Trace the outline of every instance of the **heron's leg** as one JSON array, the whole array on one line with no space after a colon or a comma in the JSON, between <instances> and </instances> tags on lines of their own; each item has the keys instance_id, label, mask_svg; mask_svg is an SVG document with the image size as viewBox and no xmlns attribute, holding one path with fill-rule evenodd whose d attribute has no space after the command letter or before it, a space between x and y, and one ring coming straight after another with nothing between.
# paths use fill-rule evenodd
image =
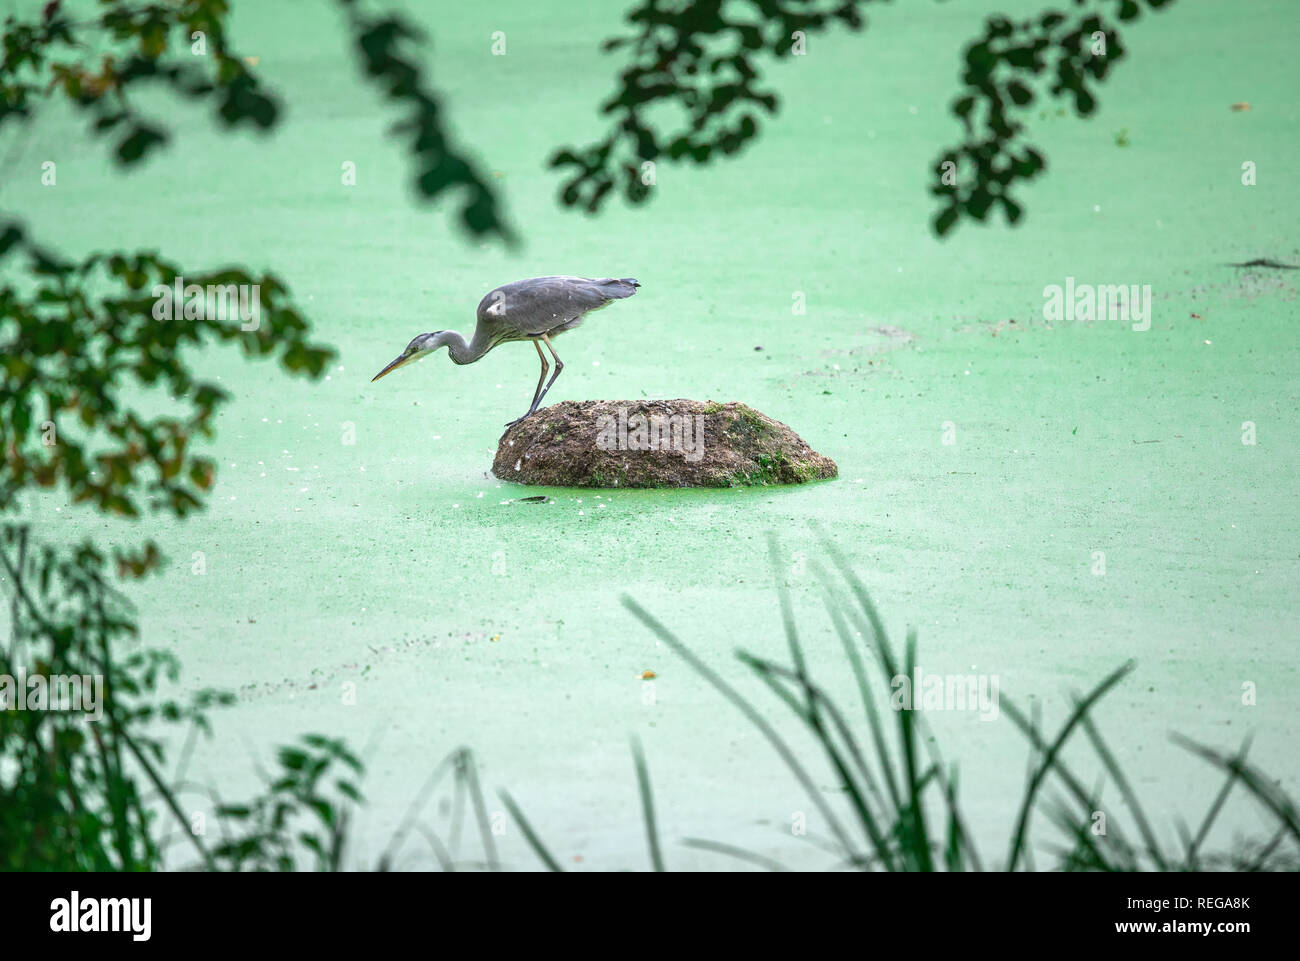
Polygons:
<instances>
[{"instance_id":1,"label":"heron's leg","mask_svg":"<svg viewBox=\"0 0 1300 961\"><path fill-rule=\"evenodd\" d=\"M532 410L529 413L535 412L548 391L565 366L554 350L549 338L546 334L542 334L539 339L546 344L547 348L555 362L555 371L545 386L540 395L534 401Z\"/></svg>"},{"instance_id":2,"label":"heron's leg","mask_svg":"<svg viewBox=\"0 0 1300 961\"><path fill-rule=\"evenodd\" d=\"M549 365L537 339L532 339L541 362L541 370L531 406L526 414L508 423L508 427L518 423L533 413L536 409L543 391L543 383L549 370Z\"/></svg>"}]
</instances>

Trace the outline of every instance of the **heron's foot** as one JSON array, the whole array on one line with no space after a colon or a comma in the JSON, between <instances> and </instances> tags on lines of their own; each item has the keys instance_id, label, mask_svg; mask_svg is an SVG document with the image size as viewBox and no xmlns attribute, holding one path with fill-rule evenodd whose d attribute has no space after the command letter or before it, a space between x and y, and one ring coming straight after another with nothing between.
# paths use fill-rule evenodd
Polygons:
<instances>
[{"instance_id":1,"label":"heron's foot","mask_svg":"<svg viewBox=\"0 0 1300 961\"><path fill-rule=\"evenodd\" d=\"M509 422L505 426L508 428L512 427L525 420L535 412L531 411Z\"/></svg>"}]
</instances>

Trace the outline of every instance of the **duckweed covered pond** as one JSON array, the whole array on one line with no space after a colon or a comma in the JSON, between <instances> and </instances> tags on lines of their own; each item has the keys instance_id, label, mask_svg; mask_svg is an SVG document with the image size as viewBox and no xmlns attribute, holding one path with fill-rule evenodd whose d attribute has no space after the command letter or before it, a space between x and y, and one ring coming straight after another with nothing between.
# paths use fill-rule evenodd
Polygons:
<instances>
[{"instance_id":1,"label":"duckweed covered pond","mask_svg":"<svg viewBox=\"0 0 1300 961\"><path fill-rule=\"evenodd\" d=\"M84 143L81 118L35 127L5 187L5 202L69 250L155 246L183 263L263 262L285 279L340 362L320 384L295 383L229 355L198 359L237 398L217 427L217 489L211 510L189 521L123 529L62 502L33 500L27 513L73 537L158 538L172 564L135 590L144 638L175 647L189 688L225 686L241 696L194 751L189 776L234 797L252 791L274 745L317 730L363 745L370 805L358 825L357 859L377 857L434 763L460 744L473 746L485 786L509 788L568 868L644 867L628 735L640 737L653 774L670 867L731 867L731 861L677 842L707 836L807 866L824 863L815 816L803 838L789 830L808 802L759 735L619 604L626 591L757 701L764 695L731 661L737 645L783 656L775 576L789 584L812 671L845 699L853 691L811 572L816 521L851 558L896 634L919 628L926 672L998 675L1001 690L1060 720L1070 697L1131 657L1138 665L1097 716L1150 810L1200 811L1217 782L1167 739L1171 729L1229 750L1253 732L1252 759L1296 793L1300 464L1295 273L1225 266L1261 257L1297 260L1297 75L1290 4L1259 2L1245 18L1228 6L1182 4L1129 30L1128 51L1091 121L1044 113L1030 131L1053 163L1027 193L1022 227L963 228L942 244L928 232L927 165L956 132L948 113L962 48L994 4L900 4L876 13L865 35L819 35L806 57L773 70L785 103L760 140L736 160L704 168L662 165L652 205L589 218L559 209L546 159L557 144L590 140L616 67L598 42L617 31L620 7L514 3L411 8L430 27L451 121L487 158L527 244L518 254L467 243L445 214L412 204L403 161L326 5L240 4L236 35L292 106L281 131L266 140L214 130L206 119L176 110L178 134L166 153L125 179ZM489 475L497 439L532 387L534 352L510 344L463 370L437 358L373 386L368 377L416 332L471 326L478 297L507 279L560 272L639 277L639 297L592 319L562 342L569 369L548 399L735 397L787 424L840 467L837 480L782 489L599 491L517 487ZM1024 776L1024 742L1009 725L954 711L930 719L961 776L972 832L996 845L1008 832ZM1151 325L1044 319L1044 289L1067 282L1151 285ZM538 863L511 826L497 841L509 866ZM774 576L764 532L778 532L785 554ZM59 161L58 187L40 186L40 161ZM1250 809L1239 810L1223 830L1254 830ZM490 56L491 34L508 32L509 56ZM356 164L356 186L340 185L341 163ZM1255 187L1241 183L1243 161L1261 171ZM399 867L430 861L412 845Z\"/></svg>"}]
</instances>

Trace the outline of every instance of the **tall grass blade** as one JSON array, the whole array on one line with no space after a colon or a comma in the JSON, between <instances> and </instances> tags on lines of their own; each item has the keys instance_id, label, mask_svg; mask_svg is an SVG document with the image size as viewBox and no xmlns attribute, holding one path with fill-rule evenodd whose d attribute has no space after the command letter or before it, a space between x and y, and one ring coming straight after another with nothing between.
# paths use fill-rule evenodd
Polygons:
<instances>
[{"instance_id":1,"label":"tall grass blade","mask_svg":"<svg viewBox=\"0 0 1300 961\"><path fill-rule=\"evenodd\" d=\"M1113 754L1108 748L1091 718L1085 715L1082 720L1083 727L1095 750L1118 787L1132 813L1139 832L1145 841L1148 853L1159 870L1163 872L1169 870L1169 865L1160 848L1157 837L1143 811L1137 796Z\"/></svg>"},{"instance_id":2,"label":"tall grass blade","mask_svg":"<svg viewBox=\"0 0 1300 961\"><path fill-rule=\"evenodd\" d=\"M913 710L915 703L897 712L900 729L908 799L899 825L905 830L902 838L904 850L911 853L915 869L928 872L934 869L924 809L924 790L917 772L917 725ZM913 629L908 634L905 646L904 676L910 678L915 676L917 636ZM917 697L920 692L913 692L913 697Z\"/></svg>"},{"instance_id":3,"label":"tall grass blade","mask_svg":"<svg viewBox=\"0 0 1300 961\"><path fill-rule=\"evenodd\" d=\"M821 527L814 522L812 526L818 532L823 546L846 582L857 601L870 626L872 636L886 673L890 678L898 676L899 672L882 620L866 589L839 548L827 537Z\"/></svg>"},{"instance_id":4,"label":"tall grass blade","mask_svg":"<svg viewBox=\"0 0 1300 961\"><path fill-rule=\"evenodd\" d=\"M771 858L734 845L705 839L693 838L687 838L682 841L685 846L720 853L747 862L774 872L784 872L789 870L786 866Z\"/></svg>"},{"instance_id":5,"label":"tall grass blade","mask_svg":"<svg viewBox=\"0 0 1300 961\"><path fill-rule=\"evenodd\" d=\"M1092 691L1076 704L1074 709L1054 741L1049 745L1026 790L1017 819L1007 864L1006 871L1014 871L1026 846L1030 813L1039 789L1047 776L1056 765L1057 756L1072 732L1095 703L1133 669L1135 663L1130 661L1122 665L1101 681Z\"/></svg>"},{"instance_id":6,"label":"tall grass blade","mask_svg":"<svg viewBox=\"0 0 1300 961\"><path fill-rule=\"evenodd\" d=\"M831 831L846 851L854 851L853 844L834 813L797 757L776 731L748 701L696 656L672 633L628 595L623 595L622 603L657 636L744 714L747 719L758 728L794 775L826 821Z\"/></svg>"},{"instance_id":7,"label":"tall grass blade","mask_svg":"<svg viewBox=\"0 0 1300 961\"><path fill-rule=\"evenodd\" d=\"M1181 746L1225 771L1235 773L1245 788L1267 809L1273 814L1292 837L1300 843L1300 817L1293 801L1283 790L1275 785L1262 771L1245 761L1240 755L1227 756L1183 736L1175 734L1171 738Z\"/></svg>"},{"instance_id":8,"label":"tall grass blade","mask_svg":"<svg viewBox=\"0 0 1300 961\"><path fill-rule=\"evenodd\" d=\"M1194 838L1186 846L1186 857L1190 868L1194 870L1198 859L1199 851L1222 810L1233 787L1240 778L1236 770L1228 770L1225 782L1208 809ZM1235 757L1238 763L1244 763L1250 746L1250 741L1248 737Z\"/></svg>"},{"instance_id":9,"label":"tall grass blade","mask_svg":"<svg viewBox=\"0 0 1300 961\"><path fill-rule=\"evenodd\" d=\"M518 824L527 842L543 863L553 872L563 872L564 869L548 850L510 794L502 789L499 793L507 809Z\"/></svg>"},{"instance_id":10,"label":"tall grass blade","mask_svg":"<svg viewBox=\"0 0 1300 961\"><path fill-rule=\"evenodd\" d=\"M810 728L823 748L867 834L878 859L891 871L897 868L887 839L871 811L868 800L864 797L835 741L823 725L815 723L809 709L803 707L781 687L777 678L783 677L802 685L807 703L826 704L851 753L862 767L865 763L846 723L824 692L805 677L801 677L791 670L742 652L739 656L794 712Z\"/></svg>"},{"instance_id":11,"label":"tall grass blade","mask_svg":"<svg viewBox=\"0 0 1300 961\"><path fill-rule=\"evenodd\" d=\"M495 842L491 831L489 818L483 794L478 780L476 767L471 749L462 747L457 753L457 777L463 777L468 785L476 816L486 860L490 870L496 871L500 869Z\"/></svg>"},{"instance_id":12,"label":"tall grass blade","mask_svg":"<svg viewBox=\"0 0 1300 961\"><path fill-rule=\"evenodd\" d=\"M654 871L661 872L665 870L658 833L653 796L647 765L639 739L633 737L632 746L634 764L636 771L651 863Z\"/></svg>"},{"instance_id":13,"label":"tall grass blade","mask_svg":"<svg viewBox=\"0 0 1300 961\"><path fill-rule=\"evenodd\" d=\"M415 828L418 817L427 803L438 783L455 762L455 752L442 759L434 768L424 784L415 796L405 816L391 836L380 857L381 862L389 862L406 836Z\"/></svg>"},{"instance_id":14,"label":"tall grass blade","mask_svg":"<svg viewBox=\"0 0 1300 961\"><path fill-rule=\"evenodd\" d=\"M868 723L874 748L881 770L881 777L888 791L896 815L902 807L900 791L895 779L894 764L885 739L883 726L876 708L865 666L852 637L827 572L823 566L814 562L813 569L824 585L823 600L853 672Z\"/></svg>"}]
</instances>

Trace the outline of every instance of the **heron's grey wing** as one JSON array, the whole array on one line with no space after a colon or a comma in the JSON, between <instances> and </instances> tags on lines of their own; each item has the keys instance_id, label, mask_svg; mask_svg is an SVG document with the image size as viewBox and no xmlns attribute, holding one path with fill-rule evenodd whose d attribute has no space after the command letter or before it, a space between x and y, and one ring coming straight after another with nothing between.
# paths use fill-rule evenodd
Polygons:
<instances>
[{"instance_id":1,"label":"heron's grey wing","mask_svg":"<svg viewBox=\"0 0 1300 961\"><path fill-rule=\"evenodd\" d=\"M638 285L634 279L594 279L566 276L549 276L519 281L499 287L484 297L479 306L479 319L507 325L527 336L545 333L577 317L605 306L613 300L632 296Z\"/></svg>"}]
</instances>

